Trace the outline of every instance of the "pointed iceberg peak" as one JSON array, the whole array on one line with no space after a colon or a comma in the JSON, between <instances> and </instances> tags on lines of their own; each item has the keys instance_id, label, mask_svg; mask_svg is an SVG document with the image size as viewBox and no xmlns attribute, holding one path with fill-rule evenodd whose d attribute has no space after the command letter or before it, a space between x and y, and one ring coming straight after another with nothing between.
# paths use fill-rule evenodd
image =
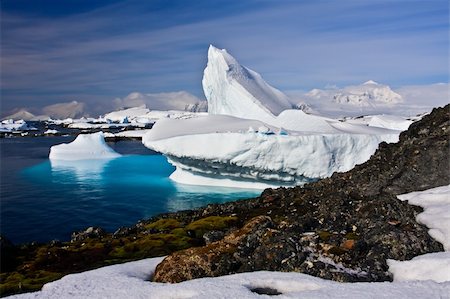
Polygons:
<instances>
[{"instance_id":1,"label":"pointed iceberg peak","mask_svg":"<svg viewBox=\"0 0 450 299\"><path fill-rule=\"evenodd\" d=\"M257 73L239 64L239 62L224 49L222 50L210 45L208 52L208 62L204 72L202 83L204 92L208 102L208 112L211 114L222 114L249 119L258 119L270 123L276 115L280 114L284 110L293 108L287 96L280 91L271 86Z\"/></svg>"},{"instance_id":2,"label":"pointed iceberg peak","mask_svg":"<svg viewBox=\"0 0 450 299\"><path fill-rule=\"evenodd\" d=\"M208 52L219 51L223 51L227 52L226 51L225 49L222 50L218 48L211 44L209 46Z\"/></svg>"},{"instance_id":3,"label":"pointed iceberg peak","mask_svg":"<svg viewBox=\"0 0 450 299\"><path fill-rule=\"evenodd\" d=\"M363 85L378 85L380 84L372 80L369 80L365 82L364 81Z\"/></svg>"},{"instance_id":4,"label":"pointed iceberg peak","mask_svg":"<svg viewBox=\"0 0 450 299\"><path fill-rule=\"evenodd\" d=\"M210 45L208 51L208 65L211 64L222 64L220 63L227 65L229 69L231 65L239 65L239 64L234 57L229 54L226 49L220 49L214 46L215 45Z\"/></svg>"}]
</instances>

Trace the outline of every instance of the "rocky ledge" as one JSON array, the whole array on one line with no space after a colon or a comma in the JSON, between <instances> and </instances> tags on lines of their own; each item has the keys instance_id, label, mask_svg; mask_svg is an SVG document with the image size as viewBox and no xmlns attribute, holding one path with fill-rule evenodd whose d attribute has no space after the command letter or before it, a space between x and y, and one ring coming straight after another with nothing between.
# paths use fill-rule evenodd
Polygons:
<instances>
[{"instance_id":1,"label":"rocky ledge","mask_svg":"<svg viewBox=\"0 0 450 299\"><path fill-rule=\"evenodd\" d=\"M407 260L422 254L443 250L442 245L429 237L426 227L417 223L415 219L422 209L397 200L396 195L450 184L449 161L450 104L443 108L434 109L431 114L411 126L408 131L402 133L397 144L382 143L370 160L346 173L336 173L331 178L299 187L289 189L281 188L275 190L267 189L256 199L220 205L211 205L202 210L203 215L232 215L245 220L244 226L227 234L224 238L201 247L191 248L174 253L165 258L157 267L153 280L159 282L176 282L203 277L211 277L235 273L261 270L284 271L296 271L341 282L369 281L391 281L393 276L388 272L386 259Z\"/></svg>"}]
</instances>

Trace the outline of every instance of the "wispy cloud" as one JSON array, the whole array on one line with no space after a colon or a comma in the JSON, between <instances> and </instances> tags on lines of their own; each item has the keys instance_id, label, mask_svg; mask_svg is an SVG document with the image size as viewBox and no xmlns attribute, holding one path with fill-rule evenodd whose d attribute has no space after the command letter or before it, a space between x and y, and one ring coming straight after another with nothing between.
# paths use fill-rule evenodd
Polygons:
<instances>
[{"instance_id":1,"label":"wispy cloud","mask_svg":"<svg viewBox=\"0 0 450 299\"><path fill-rule=\"evenodd\" d=\"M202 72L206 62L206 52L209 43L226 48L243 64L260 72L272 84L282 89L307 89L331 84L346 85L372 79L396 86L448 81L448 5L446 1L391 1L387 0L363 1L193 1L188 4L184 1L166 1L164 5L155 6L146 2L124 1L73 14L67 12L58 16L1 9L2 32L1 56L2 80L2 110L16 106L43 106L54 102L77 100L99 104L124 96L133 91L156 93L184 89L202 98L201 83Z\"/></svg>"}]
</instances>

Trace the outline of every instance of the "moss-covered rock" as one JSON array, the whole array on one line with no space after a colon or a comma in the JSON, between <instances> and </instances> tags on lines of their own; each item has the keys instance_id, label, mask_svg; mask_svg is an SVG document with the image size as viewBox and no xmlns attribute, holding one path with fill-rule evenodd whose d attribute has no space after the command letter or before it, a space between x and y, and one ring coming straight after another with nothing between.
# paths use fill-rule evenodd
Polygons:
<instances>
[{"instance_id":1,"label":"moss-covered rock","mask_svg":"<svg viewBox=\"0 0 450 299\"><path fill-rule=\"evenodd\" d=\"M198 220L191 223L186 226L186 230L194 231L197 238L201 238L206 232L216 230L223 230L229 228L237 223L238 219L236 216L210 216Z\"/></svg>"}]
</instances>

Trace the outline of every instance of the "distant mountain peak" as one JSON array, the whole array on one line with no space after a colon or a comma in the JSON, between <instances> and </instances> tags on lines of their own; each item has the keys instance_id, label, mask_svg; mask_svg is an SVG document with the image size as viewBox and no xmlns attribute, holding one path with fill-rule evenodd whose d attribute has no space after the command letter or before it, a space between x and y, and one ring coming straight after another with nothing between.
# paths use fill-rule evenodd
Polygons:
<instances>
[{"instance_id":1,"label":"distant mountain peak","mask_svg":"<svg viewBox=\"0 0 450 299\"><path fill-rule=\"evenodd\" d=\"M1 119L5 119L22 120L30 120L34 118L36 116L23 108L22 108L13 114L4 117Z\"/></svg>"},{"instance_id":2,"label":"distant mountain peak","mask_svg":"<svg viewBox=\"0 0 450 299\"><path fill-rule=\"evenodd\" d=\"M372 80L369 80L365 82L361 85L380 85L380 84Z\"/></svg>"}]
</instances>

